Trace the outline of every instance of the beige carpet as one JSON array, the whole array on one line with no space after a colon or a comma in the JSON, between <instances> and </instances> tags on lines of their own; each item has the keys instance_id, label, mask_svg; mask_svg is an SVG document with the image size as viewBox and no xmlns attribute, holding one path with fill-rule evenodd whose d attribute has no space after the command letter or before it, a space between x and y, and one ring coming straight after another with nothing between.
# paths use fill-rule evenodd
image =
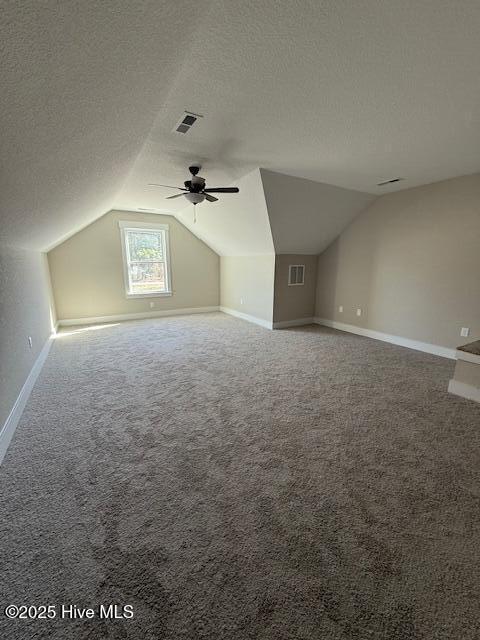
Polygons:
<instances>
[{"instance_id":1,"label":"beige carpet","mask_svg":"<svg viewBox=\"0 0 480 640\"><path fill-rule=\"evenodd\" d=\"M221 314L131 322L67 335L56 340L0 471L1 565L1 639L192 639L471 640L479 638L480 516L480 406L446 393L454 362L325 328L311 327L272 332ZM68 604L95 608L100 604L133 605L133 620L6 620L2 609L9 604Z\"/></svg>"}]
</instances>

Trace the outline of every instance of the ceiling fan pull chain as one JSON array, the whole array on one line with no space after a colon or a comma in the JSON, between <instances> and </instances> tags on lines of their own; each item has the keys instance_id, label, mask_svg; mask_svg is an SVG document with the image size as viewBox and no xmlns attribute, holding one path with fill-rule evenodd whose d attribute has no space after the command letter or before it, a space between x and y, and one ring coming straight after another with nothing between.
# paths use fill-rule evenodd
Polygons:
<instances>
[{"instance_id":1,"label":"ceiling fan pull chain","mask_svg":"<svg viewBox=\"0 0 480 640\"><path fill-rule=\"evenodd\" d=\"M194 209L194 213L193 220L194 224L196 224L196 206L195 204L193 205Z\"/></svg>"}]
</instances>

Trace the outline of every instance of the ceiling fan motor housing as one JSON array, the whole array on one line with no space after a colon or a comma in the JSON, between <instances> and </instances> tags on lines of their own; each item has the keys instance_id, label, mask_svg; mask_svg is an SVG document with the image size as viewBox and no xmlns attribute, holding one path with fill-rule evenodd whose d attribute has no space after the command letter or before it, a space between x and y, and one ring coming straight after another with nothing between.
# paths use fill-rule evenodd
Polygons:
<instances>
[{"instance_id":1,"label":"ceiling fan motor housing","mask_svg":"<svg viewBox=\"0 0 480 640\"><path fill-rule=\"evenodd\" d=\"M215 202L219 200L211 193L238 193L239 191L238 187L226 187L206 188L206 183L205 178L197 175L201 168L200 166L190 166L189 169L192 175L191 179L184 182L184 188L178 187L173 187L169 185L152 184L149 186L157 186L177 189L182 192L168 197L167 199L173 199L183 196L195 205L202 202L206 199L210 202Z\"/></svg>"},{"instance_id":2,"label":"ceiling fan motor housing","mask_svg":"<svg viewBox=\"0 0 480 640\"><path fill-rule=\"evenodd\" d=\"M203 177L199 176L193 176L191 181L193 186L200 186L203 188L205 185L205 180Z\"/></svg>"},{"instance_id":3,"label":"ceiling fan motor housing","mask_svg":"<svg viewBox=\"0 0 480 640\"><path fill-rule=\"evenodd\" d=\"M185 181L184 184L187 189L191 192L195 193L199 193L204 190L205 184L205 179L200 176L192 175L191 180Z\"/></svg>"}]
</instances>

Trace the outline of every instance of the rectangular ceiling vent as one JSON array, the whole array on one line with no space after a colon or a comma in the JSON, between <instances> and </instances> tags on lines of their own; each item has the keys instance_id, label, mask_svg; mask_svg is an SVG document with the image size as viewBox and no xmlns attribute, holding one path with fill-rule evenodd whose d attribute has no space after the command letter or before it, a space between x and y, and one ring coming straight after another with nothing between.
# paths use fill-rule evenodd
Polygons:
<instances>
[{"instance_id":1,"label":"rectangular ceiling vent","mask_svg":"<svg viewBox=\"0 0 480 640\"><path fill-rule=\"evenodd\" d=\"M177 123L173 131L178 133L185 134L190 130L197 120L198 118L202 118L204 116L197 114L191 112L185 111L181 118Z\"/></svg>"},{"instance_id":2,"label":"rectangular ceiling vent","mask_svg":"<svg viewBox=\"0 0 480 640\"><path fill-rule=\"evenodd\" d=\"M398 177L396 178L391 179L378 183L377 182L377 186L383 186L385 185L395 183L404 180L404 178Z\"/></svg>"}]
</instances>

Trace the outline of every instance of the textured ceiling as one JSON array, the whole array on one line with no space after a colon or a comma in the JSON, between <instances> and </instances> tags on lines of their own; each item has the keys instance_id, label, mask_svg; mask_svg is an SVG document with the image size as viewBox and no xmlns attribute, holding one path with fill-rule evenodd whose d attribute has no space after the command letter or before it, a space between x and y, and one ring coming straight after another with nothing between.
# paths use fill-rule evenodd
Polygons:
<instances>
[{"instance_id":1,"label":"textured ceiling","mask_svg":"<svg viewBox=\"0 0 480 640\"><path fill-rule=\"evenodd\" d=\"M152 130L146 148L118 200L118 206L167 206L175 211L183 202L166 203L162 198L170 192L148 189L145 184L152 181L182 183L190 160L203 159L204 172L211 180L236 178L256 166L350 189L380 194L480 170L480 84L477 77L480 66L480 2L460 0L387 0L325 1L227 0L213 3L191 41L187 59ZM184 137L171 131L184 109L205 115ZM380 189L376 183L396 176L406 180Z\"/></svg>"},{"instance_id":2,"label":"textured ceiling","mask_svg":"<svg viewBox=\"0 0 480 640\"><path fill-rule=\"evenodd\" d=\"M200 3L187 0L177 0L173 3L156 0L84 0L78 1L34 0L19 2L1 2L0 21L0 53L2 60L0 75L0 129L2 133L0 156L0 201L1 241L39 249L44 249L92 221L110 209L159 111L166 100L202 10ZM185 14L192 15L192 21L185 20Z\"/></svg>"},{"instance_id":3,"label":"textured ceiling","mask_svg":"<svg viewBox=\"0 0 480 640\"><path fill-rule=\"evenodd\" d=\"M480 170L480 46L480 3L469 0L355 0L290 0L217 0L161 2L114 0L2 3L0 42L3 61L0 121L2 132L0 203L2 235L8 233L16 242L44 248L112 208L154 208L178 214L184 200L164 201L170 191L146 187L149 181L179 184L186 178L186 167L194 160L203 162L202 172L211 183L229 184L259 167L338 186L378 194ZM185 108L205 115L185 137L171 131ZM391 187L377 188L377 181L399 176L406 180Z\"/></svg>"}]
</instances>

